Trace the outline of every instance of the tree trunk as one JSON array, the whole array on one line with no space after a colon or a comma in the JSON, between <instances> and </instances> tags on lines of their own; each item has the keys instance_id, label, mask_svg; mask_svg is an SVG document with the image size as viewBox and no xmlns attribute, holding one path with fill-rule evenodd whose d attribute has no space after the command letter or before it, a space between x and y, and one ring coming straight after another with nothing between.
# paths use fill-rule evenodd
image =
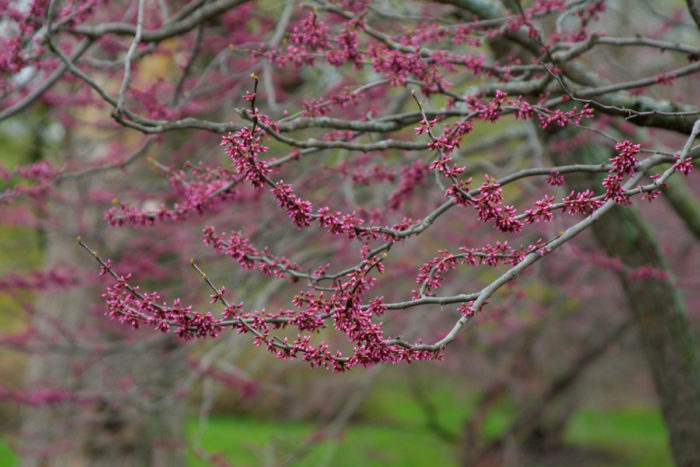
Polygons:
<instances>
[{"instance_id":1,"label":"tree trunk","mask_svg":"<svg viewBox=\"0 0 700 467\"><path fill-rule=\"evenodd\" d=\"M632 279L623 271L618 276L623 288L641 338L643 349L650 368L670 437L671 448L676 462L679 466L700 466L700 354L687 318L683 298L670 279ZM594 224L592 230L599 245L609 256L618 258L625 267L633 269L643 266L649 266L658 270L668 271L667 263L653 232L634 208L614 207L601 221ZM573 151L574 160L583 163L602 163L610 157L606 150L590 145L586 145ZM580 190L591 185L593 178L588 176L576 177L567 177L567 184L571 189Z\"/></svg>"},{"instance_id":2,"label":"tree trunk","mask_svg":"<svg viewBox=\"0 0 700 467\"><path fill-rule=\"evenodd\" d=\"M682 297L669 280L631 280L622 272L619 277L639 330L643 346L652 374L668 429L674 457L679 466L700 466L700 361L690 325L686 316ZM648 265L658 269L667 269L663 256L652 232L635 210L617 208L609 212L604 222L597 223L593 230L599 244L609 255L619 257L625 265L632 267Z\"/></svg>"}]
</instances>

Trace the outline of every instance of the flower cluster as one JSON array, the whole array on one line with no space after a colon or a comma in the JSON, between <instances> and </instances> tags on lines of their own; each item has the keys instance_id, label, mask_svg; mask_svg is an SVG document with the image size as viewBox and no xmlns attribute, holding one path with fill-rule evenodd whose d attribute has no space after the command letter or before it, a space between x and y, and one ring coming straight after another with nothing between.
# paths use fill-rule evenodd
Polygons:
<instances>
[{"instance_id":1,"label":"flower cluster","mask_svg":"<svg viewBox=\"0 0 700 467\"><path fill-rule=\"evenodd\" d=\"M182 309L176 301L173 306L157 305L160 298L157 294L143 294L129 286L124 277L117 277L117 283L108 290L108 302L116 295L116 301L129 301L128 313L121 309L113 312L117 318L130 325L155 324L159 329L171 324L178 325L183 321L182 314L187 316L190 333L183 337L205 337L225 326L230 326L240 333L252 333L256 346L262 346L282 359L299 358L310 363L311 367L321 367L334 371L346 371L355 366L369 366L384 362L396 363L403 361L441 359L441 352L416 350L388 343L379 324L375 324L371 318L383 315L387 308L382 297L373 298L368 305L362 305L362 299L377 281L372 271L383 272L382 256L364 260L357 269L345 275L343 280L337 283L330 293L305 291L297 293L293 300L296 310L243 312L243 303L229 304L223 299L224 289L218 289L212 296L212 301L225 303L224 320L211 320L214 331L206 327L210 314L201 315L188 308ZM331 352L327 343L322 341L316 345L312 345L312 334L327 326L328 319L332 321L335 329L343 333L354 346L351 354L346 357L340 351ZM270 331L294 326L299 332L294 340L274 337ZM171 323L156 319L148 320L147 316L155 316L176 322ZM129 294L137 299L133 300L123 294Z\"/></svg>"},{"instance_id":2,"label":"flower cluster","mask_svg":"<svg viewBox=\"0 0 700 467\"><path fill-rule=\"evenodd\" d=\"M546 182L548 185L555 186L560 186L564 184L565 180L563 175L556 171L554 171L546 178Z\"/></svg>"},{"instance_id":3,"label":"flower cluster","mask_svg":"<svg viewBox=\"0 0 700 467\"><path fill-rule=\"evenodd\" d=\"M449 271L454 270L459 262L460 258L446 250L439 250L439 255L422 265L416 278L415 282L420 285L420 289L412 291L413 298L416 299L425 296L429 296L433 295L431 290L440 288L445 278L445 274Z\"/></svg>"},{"instance_id":4,"label":"flower cluster","mask_svg":"<svg viewBox=\"0 0 700 467\"><path fill-rule=\"evenodd\" d=\"M296 226L300 229L311 224L312 220L311 214L312 210L312 206L310 202L302 199L295 195L291 185L287 184L280 180L271 191L275 198L279 207L286 209L287 214Z\"/></svg>"},{"instance_id":5,"label":"flower cluster","mask_svg":"<svg viewBox=\"0 0 700 467\"><path fill-rule=\"evenodd\" d=\"M259 128L253 128L245 127L234 133L230 133L222 138L221 145L225 147L225 152L237 165L238 174L242 175L244 179L250 182L256 187L263 187L267 182L267 176L270 172L270 170L265 162L259 159L259 154L267 152L268 147L262 144L262 139L265 133Z\"/></svg>"},{"instance_id":6,"label":"flower cluster","mask_svg":"<svg viewBox=\"0 0 700 467\"><path fill-rule=\"evenodd\" d=\"M617 173L623 175L633 175L638 167L639 161L637 156L640 151L641 145L632 143L628 140L616 144L615 149L618 153L618 155L610 159L612 166L610 173Z\"/></svg>"},{"instance_id":7,"label":"flower cluster","mask_svg":"<svg viewBox=\"0 0 700 467\"><path fill-rule=\"evenodd\" d=\"M523 223L515 218L517 213L515 207L511 205L504 205L501 186L494 179L486 174L485 181L479 189L479 195L474 198L474 205L478 213L478 217L481 221L486 222L493 221L495 228L502 232L518 232L523 228Z\"/></svg>"},{"instance_id":8,"label":"flower cluster","mask_svg":"<svg viewBox=\"0 0 700 467\"><path fill-rule=\"evenodd\" d=\"M313 52L327 49L329 46L329 29L324 22L319 19L313 10L307 18L303 20L300 26L295 26L289 36L289 42L294 45L303 48L308 51Z\"/></svg>"},{"instance_id":9,"label":"flower cluster","mask_svg":"<svg viewBox=\"0 0 700 467\"><path fill-rule=\"evenodd\" d=\"M465 120L462 120L453 124L445 124L443 128L443 134L439 136L432 135L431 141L428 148L432 151L436 151L444 155L450 154L454 149L459 148L462 140L469 132L473 130L473 126ZM451 175L457 175L464 170L461 170ZM450 177L450 175L443 171L446 177ZM422 124L425 128L428 128L423 121ZM419 131L417 127L417 132Z\"/></svg>"},{"instance_id":10,"label":"flower cluster","mask_svg":"<svg viewBox=\"0 0 700 467\"><path fill-rule=\"evenodd\" d=\"M497 267L503 265L514 265L521 261L525 255L531 252L543 249L544 247L540 239L535 244L518 248L512 248L507 241L497 242L495 246L488 243L482 247L472 248L460 247L460 253L451 253L447 250L438 250L439 254L421 266L415 282L420 285L419 289L412 290L413 299L434 295L433 291L443 286L447 273L456 269L458 265Z\"/></svg>"},{"instance_id":11,"label":"flower cluster","mask_svg":"<svg viewBox=\"0 0 700 467\"><path fill-rule=\"evenodd\" d=\"M544 198L535 202L536 208L534 209L529 209L525 211L527 223L547 222L551 222L553 218L552 210L555 197L550 195L545 195Z\"/></svg>"},{"instance_id":12,"label":"flower cluster","mask_svg":"<svg viewBox=\"0 0 700 467\"><path fill-rule=\"evenodd\" d=\"M167 332L174 326L175 333L184 340L207 337L216 338L223 329L219 320L214 319L211 313L198 313L192 310L192 306L182 306L179 299L174 301L171 305L161 301L161 296L155 292L147 293L141 292L138 286L131 286L128 282L130 275L119 276L114 284L108 287L103 295L107 308L105 314L112 319L117 319L120 323L131 326L134 330L145 326L152 327L161 332Z\"/></svg>"},{"instance_id":13,"label":"flower cluster","mask_svg":"<svg viewBox=\"0 0 700 467\"><path fill-rule=\"evenodd\" d=\"M501 118L503 111L503 106L506 102L507 98L507 94L501 90L497 90L494 98L487 102L475 95L467 96L465 100L469 110L477 115L477 118L483 121L492 123L495 122Z\"/></svg>"},{"instance_id":14,"label":"flower cluster","mask_svg":"<svg viewBox=\"0 0 700 467\"><path fill-rule=\"evenodd\" d=\"M632 202L622 185L626 176L634 175L639 163L637 156L640 151L640 144L634 145L628 140L624 141L616 144L615 148L618 153L618 155L610 159L612 167L608 176L603 180L602 184L606 191L604 199L612 199L618 204L625 206L630 206Z\"/></svg>"},{"instance_id":15,"label":"flower cluster","mask_svg":"<svg viewBox=\"0 0 700 467\"><path fill-rule=\"evenodd\" d=\"M675 155L676 162L674 163L673 168L677 171L681 173L685 176L687 176L692 172L693 168L693 160L691 157L687 157L681 160L680 156Z\"/></svg>"},{"instance_id":16,"label":"flower cluster","mask_svg":"<svg viewBox=\"0 0 700 467\"><path fill-rule=\"evenodd\" d=\"M595 211L596 209L604 204L603 200L597 197L593 191L587 189L586 191L580 192L571 191L569 195L562 199L563 206L562 207L562 211L571 215L579 214L588 215Z\"/></svg>"},{"instance_id":17,"label":"flower cluster","mask_svg":"<svg viewBox=\"0 0 700 467\"><path fill-rule=\"evenodd\" d=\"M563 111L559 109L550 110L550 109L538 110L539 126L544 129L550 129L558 127L577 126L579 125L581 120L585 118L588 119L593 117L593 109L587 104L584 105L580 111L575 105L570 111Z\"/></svg>"},{"instance_id":18,"label":"flower cluster","mask_svg":"<svg viewBox=\"0 0 700 467\"><path fill-rule=\"evenodd\" d=\"M336 67L340 67L346 64L352 64L354 68L360 68L361 58L362 58L359 46L358 31L364 29L364 20L361 18L356 18L345 23L345 27L335 39L336 47L329 50L326 54L326 59L328 63Z\"/></svg>"},{"instance_id":19,"label":"flower cluster","mask_svg":"<svg viewBox=\"0 0 700 467\"><path fill-rule=\"evenodd\" d=\"M299 271L299 266L284 257L277 257L268 253L267 249L261 250L256 249L242 233L234 231L228 235L222 234L217 234L213 226L208 226L203 230L204 243L211 246L217 252L223 254L231 258L238 263L245 269L257 269L267 275L279 278L287 278L291 271Z\"/></svg>"},{"instance_id":20,"label":"flower cluster","mask_svg":"<svg viewBox=\"0 0 700 467\"><path fill-rule=\"evenodd\" d=\"M423 83L422 90L427 94L451 88L451 83L445 79L438 62L434 60L429 61L425 59L418 52L406 52L390 48L382 44L376 44L369 47L368 55L372 62L373 70L389 79L393 86L403 86L410 77Z\"/></svg>"}]
</instances>

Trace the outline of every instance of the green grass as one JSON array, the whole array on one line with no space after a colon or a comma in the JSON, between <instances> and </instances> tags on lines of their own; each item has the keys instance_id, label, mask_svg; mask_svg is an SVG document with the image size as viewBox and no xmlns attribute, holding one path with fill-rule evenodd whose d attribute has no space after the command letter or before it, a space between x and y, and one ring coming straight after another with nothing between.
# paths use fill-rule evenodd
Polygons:
<instances>
[{"instance_id":1,"label":"green grass","mask_svg":"<svg viewBox=\"0 0 700 467\"><path fill-rule=\"evenodd\" d=\"M314 445L308 454L292 465L318 465L324 459L332 466L371 466L394 465L410 466L437 465L446 466L455 465L451 447L425 428L360 424L348 426L336 439L323 441ZM275 423L267 421L215 417L210 420L202 438L202 448L209 453L223 453L228 461L237 466L260 466L266 457L278 460L271 465L280 464L281 456L286 456L303 448L313 431L312 425L308 424L287 422ZM210 464L190 454L189 460L191 466L206 466ZM198 426L194 421L189 424L189 432L192 437ZM272 452L273 447L282 447L277 454Z\"/></svg>"},{"instance_id":2,"label":"green grass","mask_svg":"<svg viewBox=\"0 0 700 467\"><path fill-rule=\"evenodd\" d=\"M286 444L296 444L310 433L310 427L300 423L285 423L277 424L267 421L259 421L251 419L238 419L214 416L210 418L199 438L198 422L192 419L188 424L188 436L196 446L201 441L201 448L209 454L224 453L227 459L235 465L254 465L259 462L263 455L263 448L283 433ZM189 458L189 465L198 466L206 466L211 464L198 459L192 454Z\"/></svg>"},{"instance_id":3,"label":"green grass","mask_svg":"<svg viewBox=\"0 0 700 467\"><path fill-rule=\"evenodd\" d=\"M341 466L374 466L389 465L416 466L433 465L450 466L457 465L455 447L441 440L423 426L418 413L407 406L405 411L394 413L401 422L389 421L380 413L387 424L376 424L367 420L360 424L350 424L336 442L334 456L328 465ZM661 467L673 465L662 418L655 409L639 409L635 410L601 412L589 410L578 412L567 431L566 439L571 445L610 452L612 460L608 467ZM287 422L279 423L222 417L214 417L204 432L202 446L208 453L221 452L234 466L254 466L263 463L265 450L275 446L283 446L285 452L300 448L313 430L312 425ZM333 442L326 441L316 446L300 461L292 465L317 465L332 446ZM503 409L498 411L487 424L487 431L494 430L506 423L508 415ZM190 466L205 466L209 464L190 455ZM191 436L194 432L197 424L193 420L188 427ZM396 397L392 403L400 406L402 397Z\"/></svg>"},{"instance_id":4,"label":"green grass","mask_svg":"<svg viewBox=\"0 0 700 467\"><path fill-rule=\"evenodd\" d=\"M318 465L323 458L334 467L400 465L405 467L430 465L457 466L454 447L439 439L423 425L418 413L409 408L410 401L399 398L394 404L404 406L406 411L394 414L403 421L380 424L367 420L362 423L348 425L336 440L327 440L317 444L294 466ZM577 446L604 450L614 455L615 461L608 467L664 467L673 465L663 421L658 411L649 408L623 411L602 411L583 410L575 416L567 431L566 440ZM311 424L296 422L276 422L246 418L220 417L211 417L202 434L201 447L210 454L220 453L236 467L263 465L265 458L276 459L302 448L315 429ZM5 442L0 439L0 466L13 466L17 458ZM190 453L187 464L194 467L212 465ZM188 423L188 436L194 440L198 425L195 419ZM500 415L491 423L498 424ZM277 447L278 453L272 453L273 447ZM454 417L446 414L445 419Z\"/></svg>"},{"instance_id":5,"label":"green grass","mask_svg":"<svg viewBox=\"0 0 700 467\"><path fill-rule=\"evenodd\" d=\"M0 438L0 466L12 466L16 464L17 458L16 454L12 451L6 442L4 438Z\"/></svg>"},{"instance_id":6,"label":"green grass","mask_svg":"<svg viewBox=\"0 0 700 467\"><path fill-rule=\"evenodd\" d=\"M603 449L625 460L621 463L613 465L623 467L664 467L673 465L666 429L661 415L657 410L641 409L604 412L586 410L578 412L569 426L567 432L566 440L571 443Z\"/></svg>"}]
</instances>

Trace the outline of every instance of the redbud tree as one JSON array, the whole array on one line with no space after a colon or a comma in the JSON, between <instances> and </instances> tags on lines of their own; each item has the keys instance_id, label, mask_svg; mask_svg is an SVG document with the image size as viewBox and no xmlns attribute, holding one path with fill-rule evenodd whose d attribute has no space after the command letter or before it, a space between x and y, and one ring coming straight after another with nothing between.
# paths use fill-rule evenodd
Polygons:
<instances>
[{"instance_id":1,"label":"redbud tree","mask_svg":"<svg viewBox=\"0 0 700 467\"><path fill-rule=\"evenodd\" d=\"M88 225L61 219L79 239L71 255L93 256L102 277L100 313L129 329L145 328L177 336L180 342L243 333L264 352L334 372L383 364L442 359L454 341L519 280L554 262L580 233L600 225L609 226L600 243L611 259L618 251L604 246L627 235L615 216L661 197L693 175L700 111L692 90L700 67L700 2L674 2L660 15L643 9L625 16L632 3L612 0L497 0L256 2L243 0L184 1L8 0L1 2L0 119L13 121L35 112L85 141L101 141L81 155L50 155L30 164L1 168L4 187L0 200L4 220L31 225L47 213L48 202L98 207L103 216L97 236ZM700 431L682 422L700 414L700 365L673 273L639 241L613 264L625 283L671 290L651 317L637 313L678 463L687 466L699 460ZM21 283L36 288L97 281L93 276L46 270ZM243 299L252 287L276 290L263 305ZM425 325L405 331L404 316L415 309L425 316ZM697 236L697 211L673 207ZM67 180L94 180L85 191L65 191ZM673 329L666 334L644 325L644 319L657 319ZM167 256L180 258L176 274L158 265ZM155 290L157 279L188 285ZM255 279L243 286L227 270Z\"/></svg>"}]
</instances>

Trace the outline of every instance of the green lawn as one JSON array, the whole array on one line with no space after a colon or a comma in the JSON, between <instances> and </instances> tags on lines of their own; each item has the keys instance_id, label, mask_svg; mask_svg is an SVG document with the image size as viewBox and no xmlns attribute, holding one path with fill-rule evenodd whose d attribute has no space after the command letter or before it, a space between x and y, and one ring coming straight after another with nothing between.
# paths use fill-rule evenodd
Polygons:
<instances>
[{"instance_id":1,"label":"green lawn","mask_svg":"<svg viewBox=\"0 0 700 467\"><path fill-rule=\"evenodd\" d=\"M403 466L450 465L454 463L450 446L436 438L433 434L422 428L407 428L396 426L351 425L335 440L328 440L315 444L305 457L292 465L319 465L326 458L326 465L339 466L368 466L399 465ZM282 459L270 450L272 446L282 446L285 457L302 448L313 431L311 425L290 422L276 423L246 419L237 419L214 417L209 423L202 440L202 447L210 453L223 452L234 466L261 466L266 458L273 461L269 465L278 465ZM194 466L210 465L192 455L189 463ZM190 424L190 434L196 430L196 422Z\"/></svg>"},{"instance_id":2,"label":"green lawn","mask_svg":"<svg viewBox=\"0 0 700 467\"><path fill-rule=\"evenodd\" d=\"M665 427L660 413L655 410L648 410L638 409L632 410L609 412L600 412L585 410L577 413L567 431L567 441L581 445L597 447L618 455L626 461L613 465L623 467L664 467L673 465Z\"/></svg>"},{"instance_id":3,"label":"green lawn","mask_svg":"<svg viewBox=\"0 0 700 467\"><path fill-rule=\"evenodd\" d=\"M11 450L3 438L0 438L0 466L11 466L15 464L16 457L15 453Z\"/></svg>"},{"instance_id":4,"label":"green lawn","mask_svg":"<svg viewBox=\"0 0 700 467\"><path fill-rule=\"evenodd\" d=\"M360 424L350 424L336 440L328 440L315 444L303 458L292 465L371 466L398 465L407 467L432 465L455 466L454 448L420 424L416 424L410 412L400 414L401 422L387 420L380 425L368 420ZM659 413L655 410L640 409L634 410L605 412L585 410L575 416L567 432L567 441L577 446L600 449L614 454L617 460L608 467L657 467L672 466L664 425ZM210 454L220 453L234 466L259 466L268 461L268 465L279 465L281 458L304 447L314 427L305 423L269 421L216 416L211 418L202 434L201 447ZM0 466L12 466L15 461L15 455L4 442L0 442ZM211 464L198 458L190 452L189 466L207 466ZM198 429L196 419L188 422L188 433L193 442ZM273 446L277 447L277 452L272 451Z\"/></svg>"},{"instance_id":5,"label":"green lawn","mask_svg":"<svg viewBox=\"0 0 700 467\"><path fill-rule=\"evenodd\" d=\"M618 460L608 465L612 467L657 467L672 466L664 425L660 416L655 410L641 410L610 412L581 411L574 419L567 432L567 441L577 446L597 449L609 452ZM456 466L453 447L438 438L430 431L423 427L395 425L382 426L367 424L349 426L338 441L337 449L330 465L337 466L379 466L384 465L423 466L427 465ZM222 452L234 466L250 466L261 465L265 455L265 449L272 445L299 448L311 432L310 425L295 423L272 423L264 421L215 417L210 422L204 433L202 447L210 453ZM324 442L317 446L301 461L292 465L317 465L331 442ZM190 456L190 464L194 466L205 466L209 464ZM192 421L189 432L195 432L196 423Z\"/></svg>"}]
</instances>

